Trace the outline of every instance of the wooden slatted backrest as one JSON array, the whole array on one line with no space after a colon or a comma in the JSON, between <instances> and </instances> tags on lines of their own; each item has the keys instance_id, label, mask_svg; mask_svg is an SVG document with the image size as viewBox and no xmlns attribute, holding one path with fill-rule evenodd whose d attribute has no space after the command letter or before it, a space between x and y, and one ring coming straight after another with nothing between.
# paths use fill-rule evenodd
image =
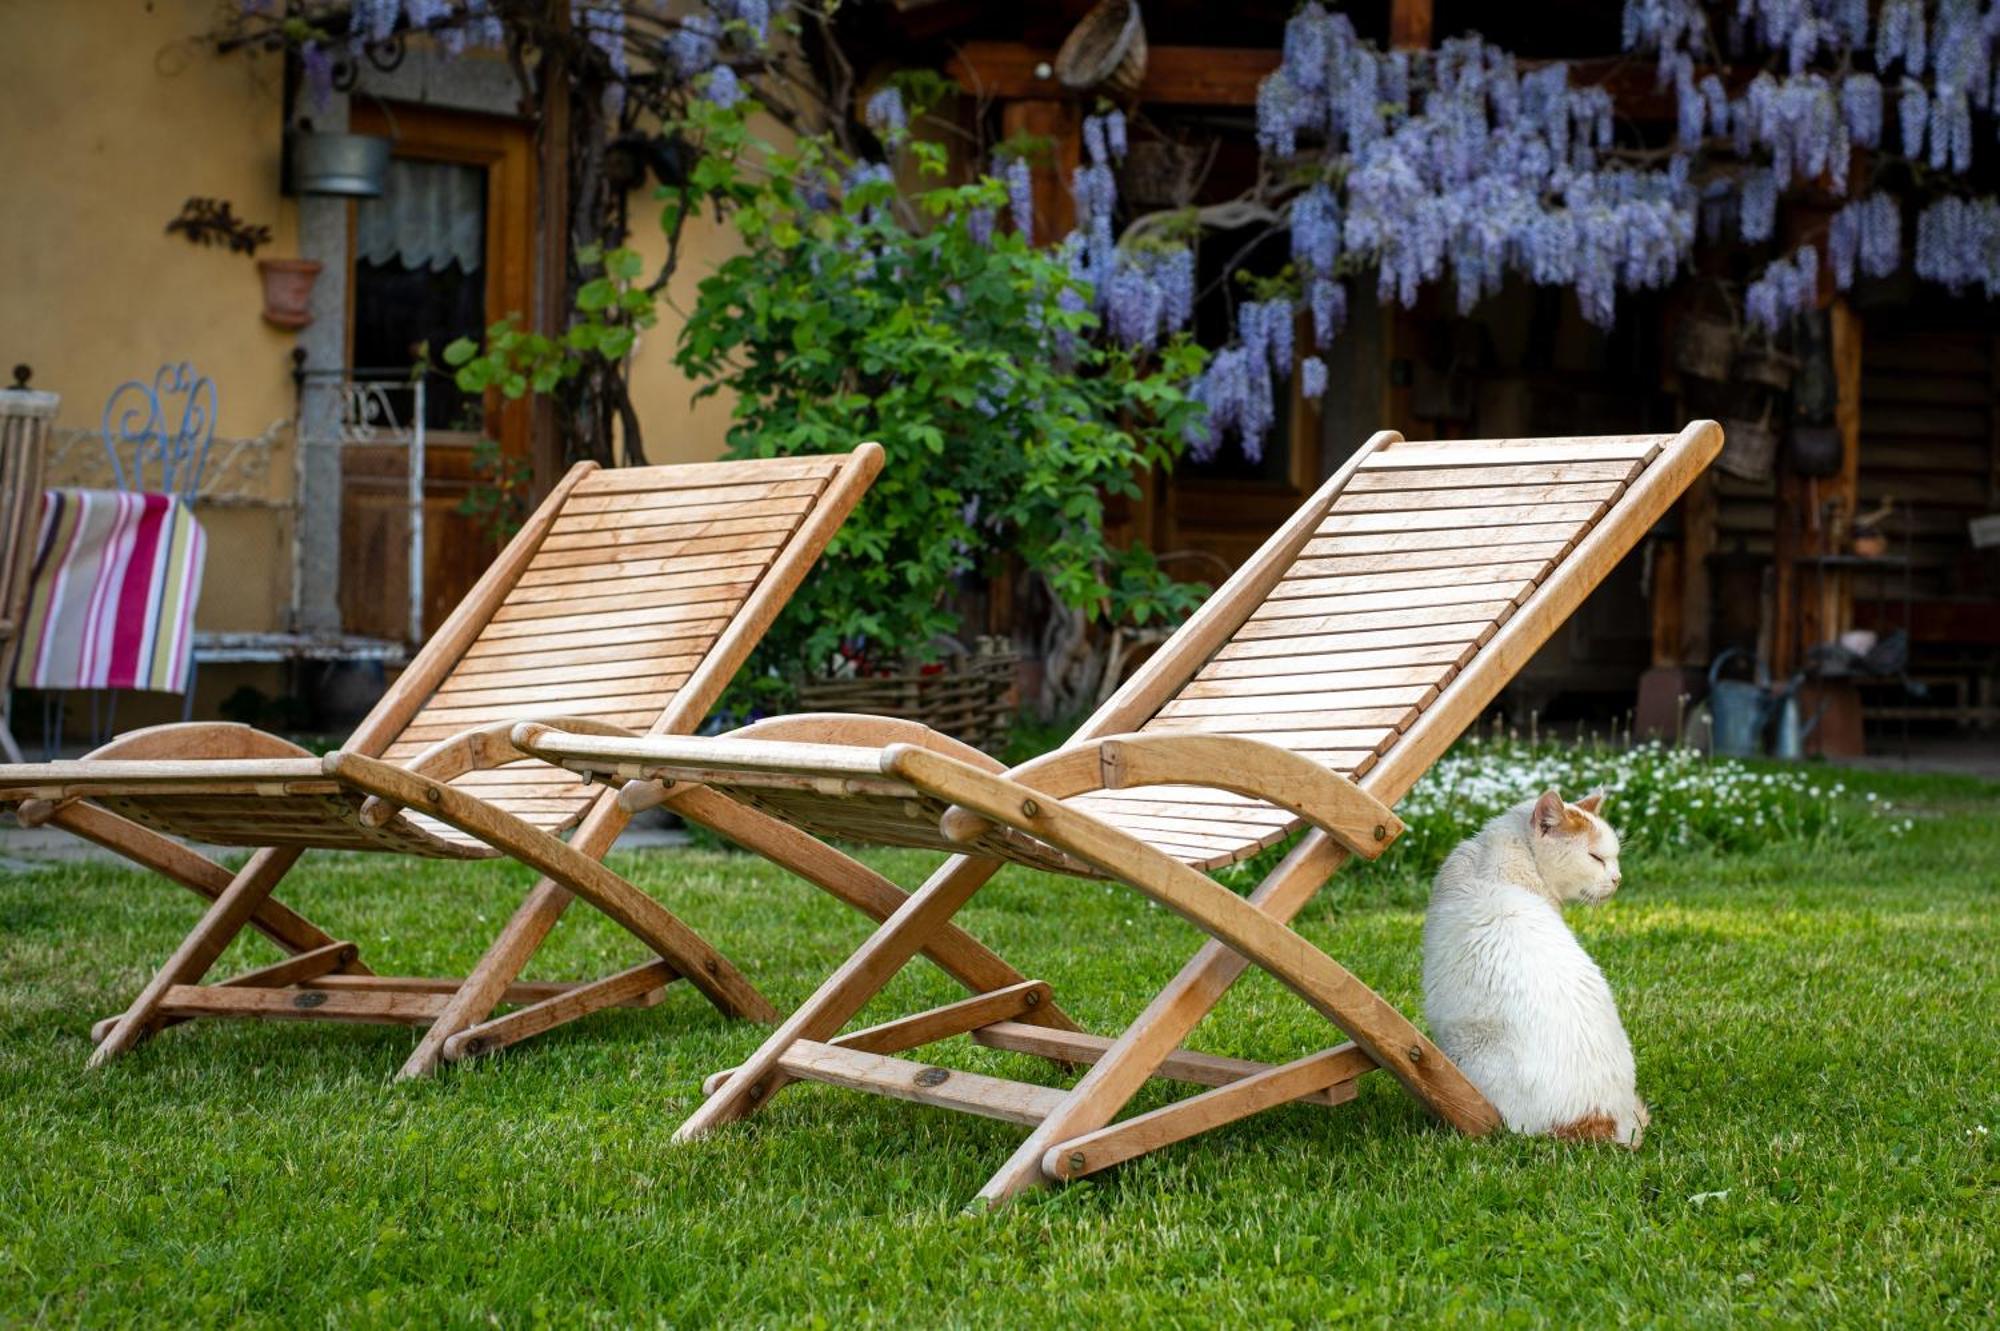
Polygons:
<instances>
[{"instance_id":1,"label":"wooden slatted backrest","mask_svg":"<svg viewBox=\"0 0 2000 1331\"><path fill-rule=\"evenodd\" d=\"M1138 730L1240 734L1294 749L1348 775L1388 803L1399 799L1680 494L1720 448L1721 430L1711 422L1695 422L1677 435L1416 444L1389 433L1376 436L1088 723L1079 737ZM1218 849L1255 803L1212 792L1133 791L1088 797L1103 813L1126 812L1201 850Z\"/></svg>"},{"instance_id":2,"label":"wooden slatted backrest","mask_svg":"<svg viewBox=\"0 0 2000 1331\"><path fill-rule=\"evenodd\" d=\"M846 455L603 470L588 465L573 469L434 640L350 744L379 743L378 753L391 761L408 761L436 742L481 725L548 716L589 717L643 732L687 733L699 724L880 468L882 450L870 443ZM598 792L558 769L529 761L493 771L469 773L454 783L542 827L562 827L578 819Z\"/></svg>"},{"instance_id":3,"label":"wooden slatted backrest","mask_svg":"<svg viewBox=\"0 0 2000 1331\"><path fill-rule=\"evenodd\" d=\"M6 663L6 646L18 634L27 596L35 551L48 431L60 403L55 394L0 389L0 664Z\"/></svg>"}]
</instances>

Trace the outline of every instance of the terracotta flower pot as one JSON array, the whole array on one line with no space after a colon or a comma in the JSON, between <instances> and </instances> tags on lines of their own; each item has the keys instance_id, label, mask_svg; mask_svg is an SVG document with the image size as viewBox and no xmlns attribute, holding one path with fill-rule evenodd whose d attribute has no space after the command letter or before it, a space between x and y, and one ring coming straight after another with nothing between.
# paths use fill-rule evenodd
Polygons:
<instances>
[{"instance_id":1,"label":"terracotta flower pot","mask_svg":"<svg viewBox=\"0 0 2000 1331\"><path fill-rule=\"evenodd\" d=\"M296 259L262 259L257 262L264 286L264 319L275 327L295 331L311 324L310 297L317 278L323 266L319 261Z\"/></svg>"}]
</instances>

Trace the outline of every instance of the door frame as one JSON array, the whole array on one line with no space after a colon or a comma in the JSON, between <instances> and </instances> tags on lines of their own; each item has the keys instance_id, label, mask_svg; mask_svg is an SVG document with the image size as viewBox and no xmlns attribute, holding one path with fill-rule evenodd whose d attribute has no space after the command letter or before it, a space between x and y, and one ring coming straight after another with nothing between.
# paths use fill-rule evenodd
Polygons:
<instances>
[{"instance_id":1,"label":"door frame","mask_svg":"<svg viewBox=\"0 0 2000 1331\"><path fill-rule=\"evenodd\" d=\"M525 329L532 314L535 162L532 125L516 118L407 103L357 100L350 108L350 126L354 133L379 135L393 139L392 156L479 166L488 172L484 255L486 269L485 324L510 315ZM507 402L497 390L488 389L485 405L487 433L509 458L528 457L529 414L525 400ZM354 240L359 227L349 222L348 288L353 291ZM352 301L344 337L347 363L352 363Z\"/></svg>"}]
</instances>

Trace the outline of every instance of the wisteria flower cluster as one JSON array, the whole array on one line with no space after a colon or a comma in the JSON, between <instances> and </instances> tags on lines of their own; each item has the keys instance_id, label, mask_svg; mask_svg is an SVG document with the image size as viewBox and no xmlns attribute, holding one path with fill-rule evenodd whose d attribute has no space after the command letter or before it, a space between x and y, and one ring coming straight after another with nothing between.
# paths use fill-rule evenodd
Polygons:
<instances>
[{"instance_id":1,"label":"wisteria flower cluster","mask_svg":"<svg viewBox=\"0 0 2000 1331\"><path fill-rule=\"evenodd\" d=\"M1963 178L1973 169L1976 112L1991 118L2000 107L2000 7L1971 0L1885 0L1874 8L1865 0L1737 0L1722 41L1713 30L1709 8L1694 0L1626 0L1623 37L1627 49L1657 51L1661 83L1676 90L1682 148L1693 149L1702 135L1727 133L1734 150L1754 164L1738 177L1740 235L1754 244L1771 238L1779 195L1801 181L1814 181L1838 196L1848 194L1854 149L1893 150L1934 172ZM1994 200L1963 198L1947 189L1918 214L1916 272L1955 291L2000 289L2000 248L1981 241ZM1901 265L1901 217L1892 199L1877 194L1844 205L1829 228L1825 246L1839 290L1850 286L1856 273L1885 277ZM1802 251L1767 267L1746 292L1746 315L1754 325L1775 332L1800 309ZM1778 66L1757 74L1734 99L1696 72L1699 62L1750 56L1758 47L1778 54Z\"/></svg>"},{"instance_id":2,"label":"wisteria flower cluster","mask_svg":"<svg viewBox=\"0 0 2000 1331\"><path fill-rule=\"evenodd\" d=\"M1879 192L1845 204L1833 219L1828 232L1829 255L1837 289L1845 291L1851 288L1857 271L1870 277L1889 277L1901 263L1901 213L1894 196ZM1920 249L1919 264L1924 260Z\"/></svg>"},{"instance_id":3,"label":"wisteria flower cluster","mask_svg":"<svg viewBox=\"0 0 2000 1331\"><path fill-rule=\"evenodd\" d=\"M1752 323L1762 327L1778 327L1795 315L1813 309L1818 299L1818 253L1814 246L1804 245L1789 255L1771 262L1745 289L1745 314Z\"/></svg>"},{"instance_id":4,"label":"wisteria flower cluster","mask_svg":"<svg viewBox=\"0 0 2000 1331\"><path fill-rule=\"evenodd\" d=\"M1975 200L1950 197L1934 202L1919 216L1915 244L1915 271L1921 278L1942 284L1954 293L1977 288L1990 300L2000 295L2000 201L1990 197Z\"/></svg>"}]
</instances>

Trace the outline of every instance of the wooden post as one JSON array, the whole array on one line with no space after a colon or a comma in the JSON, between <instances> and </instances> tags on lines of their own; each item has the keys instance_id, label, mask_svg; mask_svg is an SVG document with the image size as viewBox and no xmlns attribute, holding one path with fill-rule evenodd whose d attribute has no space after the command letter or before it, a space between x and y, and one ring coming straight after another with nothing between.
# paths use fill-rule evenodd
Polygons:
<instances>
[{"instance_id":1,"label":"wooden post","mask_svg":"<svg viewBox=\"0 0 2000 1331\"><path fill-rule=\"evenodd\" d=\"M1861 421L1863 327L1860 315L1845 298L1837 298L1830 309L1831 347L1835 386L1835 426L1841 442L1841 465L1838 474L1827 482L1826 496L1836 507L1839 530L1849 532L1858 504ZM1824 613L1828 635L1836 635L1853 627L1853 570L1840 570L1829 582ZM1840 553L1829 541L1824 548L1824 553Z\"/></svg>"},{"instance_id":2,"label":"wooden post","mask_svg":"<svg viewBox=\"0 0 2000 1331\"><path fill-rule=\"evenodd\" d=\"M1686 600L1682 584L1685 567L1680 540L1662 539L1653 546L1651 568L1652 653L1651 665L1656 668L1674 668L1686 664L1682 656L1686 633L1682 619Z\"/></svg>"},{"instance_id":3,"label":"wooden post","mask_svg":"<svg viewBox=\"0 0 2000 1331\"><path fill-rule=\"evenodd\" d=\"M534 329L547 337L561 339L567 322L567 290L570 241L569 139L571 130L569 62L565 42L570 24L569 0L551 0L546 18L558 38L544 49L538 69L541 101L537 148L539 196ZM533 466L532 497L537 501L552 489L565 469L556 405L548 395L538 394L534 397L528 453Z\"/></svg>"},{"instance_id":4,"label":"wooden post","mask_svg":"<svg viewBox=\"0 0 2000 1331\"><path fill-rule=\"evenodd\" d=\"M1390 45L1396 49L1426 49L1431 45L1434 25L1433 0L1392 0L1390 18Z\"/></svg>"},{"instance_id":5,"label":"wooden post","mask_svg":"<svg viewBox=\"0 0 2000 1331\"><path fill-rule=\"evenodd\" d=\"M1711 655L1711 574L1708 562L1716 543L1717 503L1712 476L1705 472L1693 478L1681 502L1683 518L1680 587L1683 603L1680 619L1682 638L1678 649L1681 662L1692 665L1706 665Z\"/></svg>"},{"instance_id":6,"label":"wooden post","mask_svg":"<svg viewBox=\"0 0 2000 1331\"><path fill-rule=\"evenodd\" d=\"M1415 312L1392 303L1385 311L1383 353L1385 426L1415 440L1431 438L1434 432L1414 419L1412 384L1416 357L1420 341L1420 326ZM1391 0L1390 25L1390 45L1395 50L1426 50L1431 44L1433 28L1433 0ZM1396 368L1401 361L1411 372L1399 383Z\"/></svg>"}]
</instances>

